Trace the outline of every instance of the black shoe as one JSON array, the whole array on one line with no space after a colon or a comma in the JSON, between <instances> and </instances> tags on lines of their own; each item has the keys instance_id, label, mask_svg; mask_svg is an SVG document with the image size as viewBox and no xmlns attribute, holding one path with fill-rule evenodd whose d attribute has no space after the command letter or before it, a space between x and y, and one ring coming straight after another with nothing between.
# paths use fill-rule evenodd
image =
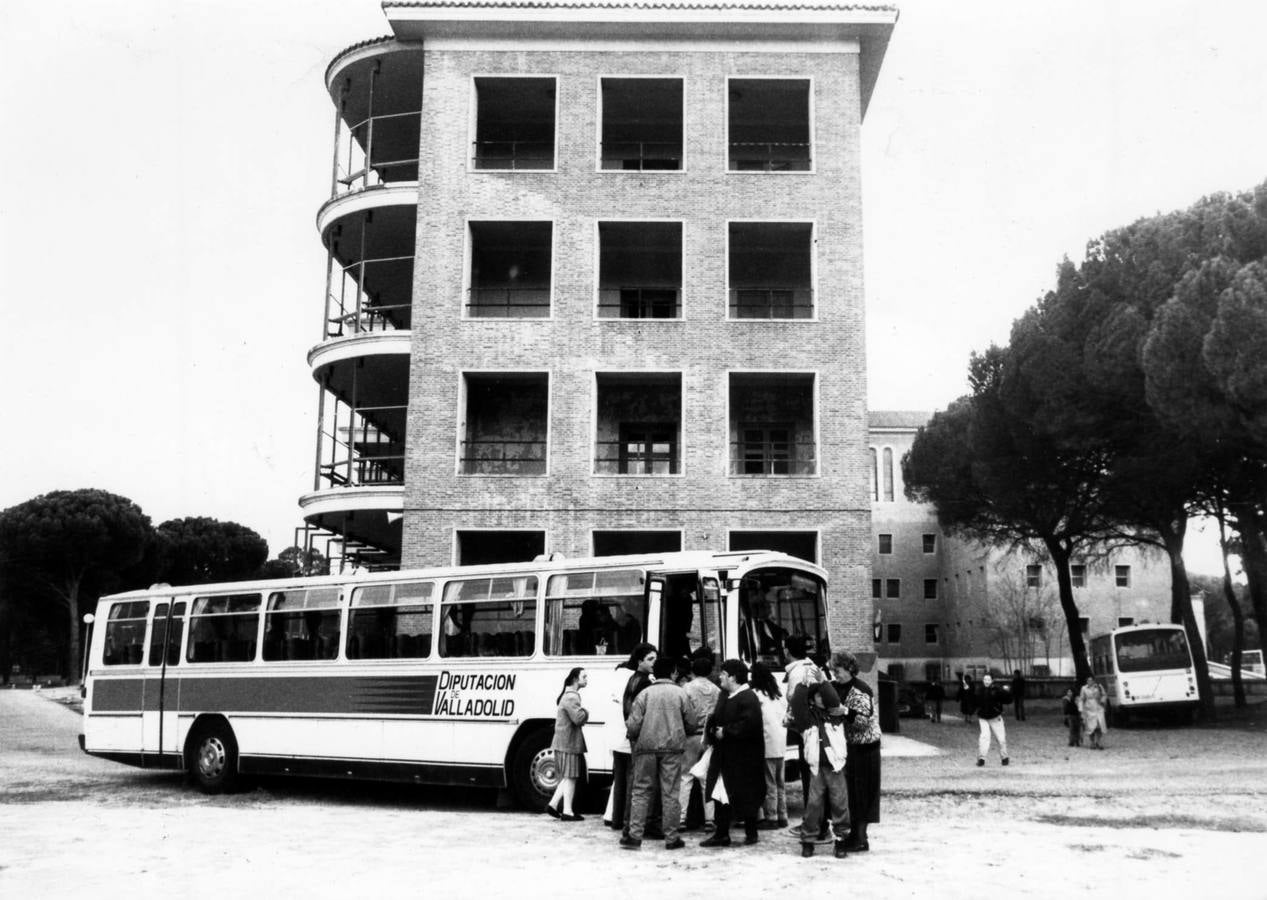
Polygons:
<instances>
[{"instance_id":1,"label":"black shoe","mask_svg":"<svg viewBox=\"0 0 1267 900\"><path fill-rule=\"evenodd\" d=\"M1003 757L1001 763L1004 767L1009 765L1009 758L1007 757Z\"/></svg>"},{"instance_id":2,"label":"black shoe","mask_svg":"<svg viewBox=\"0 0 1267 900\"><path fill-rule=\"evenodd\" d=\"M976 765L979 767L983 767L985 765L985 761L984 758L978 758Z\"/></svg>"},{"instance_id":3,"label":"black shoe","mask_svg":"<svg viewBox=\"0 0 1267 900\"><path fill-rule=\"evenodd\" d=\"M545 812L554 818L558 819L561 818L561 813L554 807L548 804L547 804L544 809Z\"/></svg>"},{"instance_id":4,"label":"black shoe","mask_svg":"<svg viewBox=\"0 0 1267 900\"><path fill-rule=\"evenodd\" d=\"M843 843L844 849L848 852L867 852L869 849L869 842L864 839L860 839L855 835L850 835Z\"/></svg>"},{"instance_id":5,"label":"black shoe","mask_svg":"<svg viewBox=\"0 0 1267 900\"><path fill-rule=\"evenodd\" d=\"M700 843L699 846L708 848L719 847L727 847L731 846L731 838L727 835L719 835L715 834L711 837L707 838Z\"/></svg>"},{"instance_id":6,"label":"black shoe","mask_svg":"<svg viewBox=\"0 0 1267 900\"><path fill-rule=\"evenodd\" d=\"M813 856L815 851L815 845L811 843L803 843L801 847L801 854L802 858L808 858Z\"/></svg>"},{"instance_id":7,"label":"black shoe","mask_svg":"<svg viewBox=\"0 0 1267 900\"><path fill-rule=\"evenodd\" d=\"M582 821L584 817L579 814L572 813L570 814L563 814L558 817L563 821Z\"/></svg>"},{"instance_id":8,"label":"black shoe","mask_svg":"<svg viewBox=\"0 0 1267 900\"><path fill-rule=\"evenodd\" d=\"M619 846L624 849L633 850L638 850L641 846L642 841L631 837L622 837L619 842Z\"/></svg>"},{"instance_id":9,"label":"black shoe","mask_svg":"<svg viewBox=\"0 0 1267 900\"><path fill-rule=\"evenodd\" d=\"M843 859L847 857L848 851L845 842L841 841L836 841L834 847L834 857L838 859Z\"/></svg>"},{"instance_id":10,"label":"black shoe","mask_svg":"<svg viewBox=\"0 0 1267 900\"><path fill-rule=\"evenodd\" d=\"M677 838L671 841L665 843L665 849L669 851L681 849L685 847L685 843L681 838Z\"/></svg>"},{"instance_id":11,"label":"black shoe","mask_svg":"<svg viewBox=\"0 0 1267 900\"><path fill-rule=\"evenodd\" d=\"M756 826L758 830L775 830L782 827L773 820L768 819L760 821Z\"/></svg>"},{"instance_id":12,"label":"black shoe","mask_svg":"<svg viewBox=\"0 0 1267 900\"><path fill-rule=\"evenodd\" d=\"M759 833L755 831L751 831L745 833L745 838L743 842L746 845L753 845L759 843Z\"/></svg>"}]
</instances>

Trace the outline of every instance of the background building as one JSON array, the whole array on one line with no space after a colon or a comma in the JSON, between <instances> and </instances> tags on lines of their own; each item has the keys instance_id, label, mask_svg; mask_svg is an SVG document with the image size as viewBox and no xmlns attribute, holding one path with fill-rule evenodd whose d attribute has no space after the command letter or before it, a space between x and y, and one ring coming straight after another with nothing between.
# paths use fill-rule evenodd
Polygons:
<instances>
[{"instance_id":1,"label":"background building","mask_svg":"<svg viewBox=\"0 0 1267 900\"><path fill-rule=\"evenodd\" d=\"M994 547L945 535L938 526L935 508L905 498L900 459L910 449L918 429L932 417L926 412L878 411L869 414L872 472L872 598L874 606L874 632L882 668L898 679L921 680L953 677L955 672L1022 669L1028 674L1072 674L1064 614L1059 605L1054 569L1039 554ZM1074 562L1070 569L1085 636L1099 634L1121 625L1169 621L1171 580L1167 557L1159 550L1137 547L1107 548Z\"/></svg>"},{"instance_id":2,"label":"background building","mask_svg":"<svg viewBox=\"0 0 1267 900\"><path fill-rule=\"evenodd\" d=\"M325 79L337 110L331 197L317 214L330 272L323 339L308 355L320 392L315 488L300 501L308 525L338 538L345 556L370 565L477 563L566 554L770 547L818 561L832 574L834 645L870 649L868 474L859 131L897 13L893 7L817 2L578 3L389 2L383 5L394 35L350 47L332 61Z\"/></svg>"}]
</instances>

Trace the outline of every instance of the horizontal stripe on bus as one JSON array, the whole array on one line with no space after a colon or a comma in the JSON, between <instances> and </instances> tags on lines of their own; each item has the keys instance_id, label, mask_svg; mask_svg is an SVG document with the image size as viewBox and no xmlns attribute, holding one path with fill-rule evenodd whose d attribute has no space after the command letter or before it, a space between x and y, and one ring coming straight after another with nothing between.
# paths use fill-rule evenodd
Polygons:
<instances>
[{"instance_id":1,"label":"horizontal stripe on bus","mask_svg":"<svg viewBox=\"0 0 1267 900\"><path fill-rule=\"evenodd\" d=\"M433 709L438 678L435 674L424 675L324 677L312 676L260 676L167 679L164 700L167 711L232 711L245 714L296 713L373 716L378 715L429 715ZM160 681L141 679L101 679L93 683L90 712L159 711Z\"/></svg>"}]
</instances>

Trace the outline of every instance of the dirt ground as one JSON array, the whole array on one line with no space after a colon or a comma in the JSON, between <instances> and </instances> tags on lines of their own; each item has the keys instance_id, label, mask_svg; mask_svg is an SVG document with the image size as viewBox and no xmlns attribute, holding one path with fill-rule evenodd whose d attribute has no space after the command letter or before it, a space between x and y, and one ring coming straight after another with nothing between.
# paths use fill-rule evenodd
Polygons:
<instances>
[{"instance_id":1,"label":"dirt ground","mask_svg":"<svg viewBox=\"0 0 1267 900\"><path fill-rule=\"evenodd\" d=\"M688 848L670 854L649 840L639 852L622 851L597 816L565 824L539 814L499 808L491 792L273 779L232 797L203 797L174 774L146 772L85 756L77 748L80 716L57 702L58 692L0 691L0 898L125 897L361 897L379 894L449 898L618 896L649 891L660 897L709 896L742 891L746 896L969 897L1070 897L1091 891L1122 897L1267 898L1267 703L1225 716L1216 726L1168 728L1149 726L1109 731L1104 752L1069 748L1055 708L1036 708L1026 722L1007 721L1012 766L975 768L976 725L903 720L900 739L886 738L882 823L871 828L871 852L836 861L825 846L813 860L800 860L797 840L786 832L763 832L759 846L716 851L697 847L701 835L688 835ZM793 823L800 817L799 790L793 789Z\"/></svg>"}]
</instances>

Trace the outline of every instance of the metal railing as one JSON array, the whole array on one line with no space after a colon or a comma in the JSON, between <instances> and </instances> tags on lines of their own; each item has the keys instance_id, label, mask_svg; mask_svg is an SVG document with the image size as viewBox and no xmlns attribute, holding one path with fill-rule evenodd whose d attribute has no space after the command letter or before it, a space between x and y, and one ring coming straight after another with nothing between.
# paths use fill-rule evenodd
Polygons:
<instances>
[{"instance_id":1,"label":"metal railing","mask_svg":"<svg viewBox=\"0 0 1267 900\"><path fill-rule=\"evenodd\" d=\"M551 303L550 288L477 287L468 289L466 312L468 318L543 318L549 316Z\"/></svg>"},{"instance_id":2,"label":"metal railing","mask_svg":"<svg viewBox=\"0 0 1267 900\"><path fill-rule=\"evenodd\" d=\"M812 165L811 152L811 144L807 142L737 142L730 142L729 167L731 171L757 171L772 172L795 171L809 171Z\"/></svg>"},{"instance_id":3,"label":"metal railing","mask_svg":"<svg viewBox=\"0 0 1267 900\"><path fill-rule=\"evenodd\" d=\"M778 476L798 476L816 474L815 446L812 442L776 441L755 442L747 441L738 441L730 443L730 475Z\"/></svg>"},{"instance_id":4,"label":"metal railing","mask_svg":"<svg viewBox=\"0 0 1267 900\"><path fill-rule=\"evenodd\" d=\"M616 288L601 288L599 292L598 313L600 318L625 318L632 319L651 318L672 319L681 317L680 291L676 288L654 287L620 287Z\"/></svg>"},{"instance_id":5,"label":"metal railing","mask_svg":"<svg viewBox=\"0 0 1267 900\"><path fill-rule=\"evenodd\" d=\"M546 471L546 440L481 440L465 440L461 447L460 469L463 474L528 475L544 475Z\"/></svg>"},{"instance_id":6,"label":"metal railing","mask_svg":"<svg viewBox=\"0 0 1267 900\"><path fill-rule=\"evenodd\" d=\"M327 339L365 332L407 330L411 324L411 292L414 261L413 256L399 256L365 260L342 267L332 267L327 298L325 335ZM400 298L388 298L381 289L376 292L366 289L367 283L375 283L379 278L396 281L403 293ZM400 270L394 276L390 271L391 266ZM396 302L383 302L390 299Z\"/></svg>"},{"instance_id":7,"label":"metal railing","mask_svg":"<svg viewBox=\"0 0 1267 900\"><path fill-rule=\"evenodd\" d=\"M554 168L554 141L528 140L510 140L508 141L474 141L472 145L472 167L476 170L510 170L515 171L548 170Z\"/></svg>"},{"instance_id":8,"label":"metal railing","mask_svg":"<svg viewBox=\"0 0 1267 900\"><path fill-rule=\"evenodd\" d=\"M602 142L600 165L603 170L627 170L634 171L677 170L681 169L683 152L681 142L624 142Z\"/></svg>"},{"instance_id":9,"label":"metal railing","mask_svg":"<svg viewBox=\"0 0 1267 900\"><path fill-rule=\"evenodd\" d=\"M368 117L354 124L341 123L337 133L332 197L381 184L416 181L418 176L421 110ZM395 148L410 148L404 152Z\"/></svg>"},{"instance_id":10,"label":"metal railing","mask_svg":"<svg viewBox=\"0 0 1267 900\"><path fill-rule=\"evenodd\" d=\"M729 316L733 319L808 319L814 316L814 298L812 289L792 287L744 287L729 290Z\"/></svg>"},{"instance_id":11,"label":"metal railing","mask_svg":"<svg viewBox=\"0 0 1267 900\"><path fill-rule=\"evenodd\" d=\"M595 441L594 473L605 475L674 475L679 473L679 448L676 441L669 442L619 441ZM639 445L645 448L647 443L651 444L650 451L644 449L640 452L628 453L628 447Z\"/></svg>"},{"instance_id":12,"label":"metal railing","mask_svg":"<svg viewBox=\"0 0 1267 900\"><path fill-rule=\"evenodd\" d=\"M403 416L407 407L402 405L351 408L336 401L329 420L323 420L318 435L318 459L315 486L319 489L322 482L334 487L404 485L404 439L395 437L373 424L374 417Z\"/></svg>"}]
</instances>

